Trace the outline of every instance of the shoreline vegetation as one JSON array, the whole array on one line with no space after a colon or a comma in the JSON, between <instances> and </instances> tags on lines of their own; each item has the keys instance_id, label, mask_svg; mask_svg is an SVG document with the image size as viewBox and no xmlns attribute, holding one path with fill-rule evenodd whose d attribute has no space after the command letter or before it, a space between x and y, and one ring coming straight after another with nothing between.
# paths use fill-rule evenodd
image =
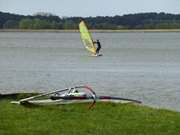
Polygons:
<instances>
[{"instance_id":1,"label":"shoreline vegetation","mask_svg":"<svg viewBox=\"0 0 180 135\"><path fill-rule=\"evenodd\" d=\"M10 101L20 99L25 96L29 96L26 94L14 95L0 96L0 105L2 109L0 109L0 134L7 135L22 135L20 134L32 135L36 134L43 135L54 135L58 134L71 135L77 135L92 134L96 135L100 134L107 135L112 134L133 135L137 135L141 134L146 135L174 135L180 133L180 112L177 112L164 109L157 109L149 107L143 105L139 105L130 103L126 104L116 103L97 103L93 109L88 109L88 105L85 103L80 104L58 105L42 106L44 107L36 106L26 106L11 104Z\"/></svg>"},{"instance_id":2,"label":"shoreline vegetation","mask_svg":"<svg viewBox=\"0 0 180 135\"><path fill-rule=\"evenodd\" d=\"M111 32L115 33L118 32L116 33L131 32L180 32L180 29L128 29L116 30L98 29L90 29L92 30L88 30L95 33L111 33ZM65 33L77 33L80 31L77 29L70 29L66 30L60 29L0 29L0 32L50 32Z\"/></svg>"},{"instance_id":3,"label":"shoreline vegetation","mask_svg":"<svg viewBox=\"0 0 180 135\"><path fill-rule=\"evenodd\" d=\"M180 14L173 14L161 12L159 13L153 12L145 13L127 14L123 15L107 16L85 17L60 17L56 15L54 15L50 13L44 13L44 12L31 15L21 15L9 13L1 12L0 10L0 29L32 29L36 30L43 29L50 29L55 30L53 29L62 30L74 30L78 29L78 24L79 26L80 21L84 20L86 23L89 29L104 30L113 30L117 31L126 30L133 30L154 29L180 29Z\"/></svg>"}]
</instances>

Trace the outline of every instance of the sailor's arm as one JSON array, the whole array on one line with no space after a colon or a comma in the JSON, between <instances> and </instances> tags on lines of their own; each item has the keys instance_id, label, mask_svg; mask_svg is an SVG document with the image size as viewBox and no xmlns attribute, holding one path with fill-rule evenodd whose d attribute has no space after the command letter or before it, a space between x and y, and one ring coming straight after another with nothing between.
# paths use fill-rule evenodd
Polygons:
<instances>
[{"instance_id":1,"label":"sailor's arm","mask_svg":"<svg viewBox=\"0 0 180 135\"><path fill-rule=\"evenodd\" d=\"M95 41L93 41L93 44L97 44L97 42Z\"/></svg>"}]
</instances>

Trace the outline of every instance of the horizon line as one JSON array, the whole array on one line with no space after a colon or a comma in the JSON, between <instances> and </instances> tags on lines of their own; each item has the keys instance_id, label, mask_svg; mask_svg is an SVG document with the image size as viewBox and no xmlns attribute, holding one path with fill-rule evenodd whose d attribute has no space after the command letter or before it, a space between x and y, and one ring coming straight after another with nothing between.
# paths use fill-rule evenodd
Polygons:
<instances>
[{"instance_id":1,"label":"horizon line","mask_svg":"<svg viewBox=\"0 0 180 135\"><path fill-rule=\"evenodd\" d=\"M59 15L49 12L37 12L30 14L22 14L5 11L5 13L4 11L0 11L0 12L4 13L14 14L15 15L30 16L37 16L32 14L41 13L47 13L52 15L53 16L57 16L61 18L65 18L78 17L82 18L95 17L108 17L123 16L128 15L143 14L154 13L161 14L159 13L169 14L176 15L180 15L180 13L175 13L165 12L161 11L163 12L152 12L154 11L150 12L140 12L128 13L120 15L119 14L113 15L103 15L89 16L75 16L77 15L71 16L62 16L64 15L60 16Z\"/></svg>"}]
</instances>

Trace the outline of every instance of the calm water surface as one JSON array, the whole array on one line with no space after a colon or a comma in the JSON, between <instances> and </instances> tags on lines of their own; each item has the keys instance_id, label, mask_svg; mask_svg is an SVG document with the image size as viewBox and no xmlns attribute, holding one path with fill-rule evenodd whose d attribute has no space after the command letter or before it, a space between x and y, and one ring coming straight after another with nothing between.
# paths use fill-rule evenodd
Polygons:
<instances>
[{"instance_id":1,"label":"calm water surface","mask_svg":"<svg viewBox=\"0 0 180 135\"><path fill-rule=\"evenodd\" d=\"M137 99L143 101L144 104L155 107L166 108L180 111L180 33L109 33L93 33L94 39L101 39L103 57L91 57L85 49L81 42L79 33L53 33L23 32L0 32L0 93L6 93L30 91L32 92L41 91L48 91L76 85L87 84L91 85L98 94L103 94Z\"/></svg>"}]
</instances>

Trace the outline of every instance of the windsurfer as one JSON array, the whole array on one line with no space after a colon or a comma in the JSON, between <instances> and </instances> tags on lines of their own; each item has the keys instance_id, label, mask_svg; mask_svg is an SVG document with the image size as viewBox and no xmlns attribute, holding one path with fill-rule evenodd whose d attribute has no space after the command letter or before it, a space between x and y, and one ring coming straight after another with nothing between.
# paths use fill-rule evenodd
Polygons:
<instances>
[{"instance_id":1,"label":"windsurfer","mask_svg":"<svg viewBox=\"0 0 180 135\"><path fill-rule=\"evenodd\" d=\"M101 48L101 44L99 40L92 42L97 45L96 51L96 55L98 55Z\"/></svg>"}]
</instances>

